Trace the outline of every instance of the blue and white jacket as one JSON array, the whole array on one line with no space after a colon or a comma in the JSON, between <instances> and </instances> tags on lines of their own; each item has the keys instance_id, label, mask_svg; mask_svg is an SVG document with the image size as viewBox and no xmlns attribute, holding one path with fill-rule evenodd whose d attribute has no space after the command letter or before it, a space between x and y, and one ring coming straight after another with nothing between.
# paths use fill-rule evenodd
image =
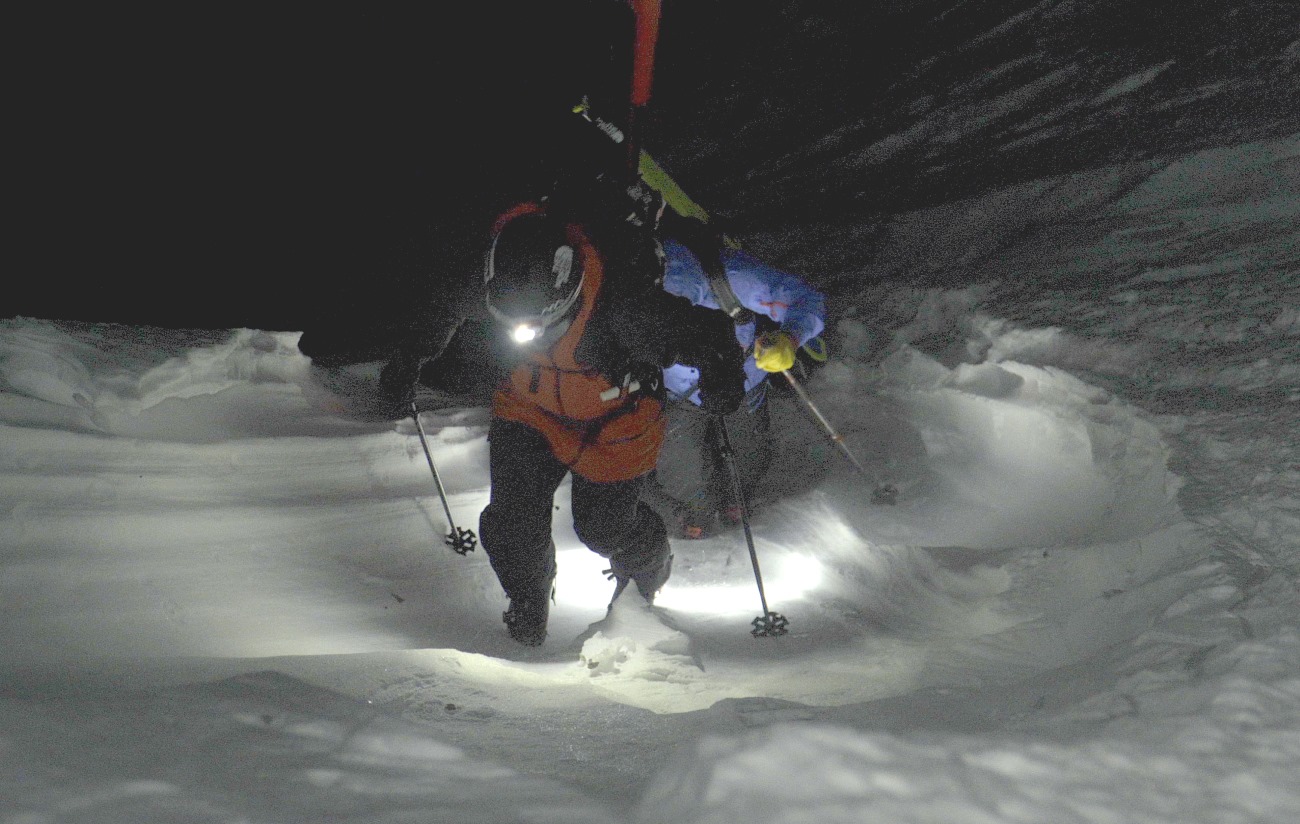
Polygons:
<instances>
[{"instance_id":1,"label":"blue and white jacket","mask_svg":"<svg viewBox=\"0 0 1300 824\"><path fill-rule=\"evenodd\" d=\"M756 314L770 318L800 346L821 334L825 321L825 296L794 275L774 268L741 251L726 248L721 256L731 288L742 305ZM671 239L664 241L665 265L664 288L670 293L683 297L697 305L722 310L698 258L681 243ZM675 363L664 370L664 385L671 395L679 398L698 383L698 369ZM762 393L753 391L765 382L770 373L758 368L751 351L745 362L745 388L752 405L757 406L762 400ZM736 339L747 351L755 340L756 323L736 324ZM699 391L694 391L689 399L698 406L701 402Z\"/></svg>"}]
</instances>

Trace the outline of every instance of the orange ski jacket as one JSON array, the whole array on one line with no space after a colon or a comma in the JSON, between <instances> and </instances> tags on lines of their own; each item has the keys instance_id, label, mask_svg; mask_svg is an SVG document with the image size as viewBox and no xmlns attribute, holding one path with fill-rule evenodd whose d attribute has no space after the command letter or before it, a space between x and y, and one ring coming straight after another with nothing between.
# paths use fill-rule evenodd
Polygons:
<instances>
[{"instance_id":1,"label":"orange ski jacket","mask_svg":"<svg viewBox=\"0 0 1300 824\"><path fill-rule=\"evenodd\" d=\"M665 424L662 401L629 372L617 383L575 355L589 329L605 279L604 260L581 227L573 223L566 224L566 237L580 259L584 276L577 315L564 333L544 350L531 352L512 369L493 395L493 415L532 427L544 435L557 459L569 466L572 472L595 482L624 481L640 476L654 468L664 438ZM533 203L508 211L497 224L498 233L511 218L541 210Z\"/></svg>"}]
</instances>

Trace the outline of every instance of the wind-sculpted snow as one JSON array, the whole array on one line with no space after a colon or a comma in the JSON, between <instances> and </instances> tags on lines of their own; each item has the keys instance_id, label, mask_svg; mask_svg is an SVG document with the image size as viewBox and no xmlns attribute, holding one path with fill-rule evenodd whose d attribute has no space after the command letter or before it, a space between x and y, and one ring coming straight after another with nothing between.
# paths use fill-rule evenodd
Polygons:
<instances>
[{"instance_id":1,"label":"wind-sculpted snow","mask_svg":"<svg viewBox=\"0 0 1300 824\"><path fill-rule=\"evenodd\" d=\"M385 810L385 820L440 821L486 824L537 822L607 824L616 820L605 807L558 783L522 775L507 767L476 759L428 732L358 701L271 671L256 671L207 684L197 684L158 694L139 693L123 704L56 698L32 705L11 701L0 702L0 724L7 753L23 753L27 778L21 800L48 813L5 816L5 822L82 821L263 821L269 809L280 821L369 820L378 806ZM59 774L70 766L43 744L53 738L77 756L77 772L94 778L70 782ZM202 753L193 751L191 736L204 739ZM248 759L249 750L259 751L261 758Z\"/></svg>"},{"instance_id":2,"label":"wind-sculpted snow","mask_svg":"<svg viewBox=\"0 0 1300 824\"><path fill-rule=\"evenodd\" d=\"M352 413L377 374L373 368L320 371L296 351L294 334L235 330L222 339L168 343L169 356L141 358L104 328L19 320L6 324L3 413L9 416L4 485L25 502L4 525L9 545L62 571L40 585L75 605L77 588L114 580L112 615L83 604L54 618L40 609L13 613L14 655L47 664L88 653L122 658L163 653L238 657L436 647L552 665L550 679L664 714L706 708L723 699L761 697L830 706L985 677L990 667L1031 672L1068 662L1136 631L1162 601L1149 595L1129 610L1114 597L1141 587L1198 545L1180 526L1161 436L1140 411L1061 369L1004 360L947 367L913 346L947 323L991 350L1008 328L979 314L968 294L922 296L921 311L893 331L890 355L875 363L847 355L814 375L807 386L871 476L859 476L795 395L776 393L780 467L755 500L754 529L758 576L739 530L676 546L676 572L651 616L603 615L610 588L600 559L579 544L570 527L566 485L555 509L560 566L550 639L543 653L526 657L497 630L501 597L481 552L462 559L441 545L445 519L411 420L376 422ZM423 415L434 457L458 525L473 529L487 497L485 409L450 406ZM748 629L763 607L755 584L762 580L768 605L791 620L790 638L755 642ZM24 402L37 402L66 410L28 431ZM888 481L902 491L893 507L872 503L871 489ZM968 662L957 668L927 665L937 649ZM644 635L647 620L673 626L659 641Z\"/></svg>"},{"instance_id":3,"label":"wind-sculpted snow","mask_svg":"<svg viewBox=\"0 0 1300 824\"><path fill-rule=\"evenodd\" d=\"M251 676L154 692L121 705L68 696L40 709L6 703L5 746L22 750L58 730L83 756L130 752L134 772L97 768L93 785L56 782L67 760L28 758L29 775L50 777L27 803L72 813L230 815L295 786L294 805L308 821L313 810L435 805L468 820L608 820L609 812L568 788L606 799L641 788L648 775L591 736L583 740L600 769L555 760L548 730L603 720L661 753L681 742L679 768L665 768L646 790L636 814L645 821L720 819L788 820L792 806L834 821L866 803L925 819L986 791L1027 809L1051 809L1020 750L983 737L922 739L854 732L862 712L882 725L915 726L922 704L957 726L988 724L1055 669L1074 670L1119 644L1167 644L1151 626L1183 627L1241 590L1205 565L1207 532L1180 517L1166 436L1143 410L1047 361L1080 352L1059 330L1024 327L984 315L968 293L920 295L912 322L896 326L878 363L859 358L872 336L848 322L843 358L816 373L807 385L874 477L860 478L793 397L775 396L782 459L752 522L768 599L792 624L784 639L752 639L747 630L760 605L745 544L737 532L677 545L676 574L653 610L622 601L606 616L603 561L580 547L567 524L567 488L556 499L561 571L551 639L537 654L513 646L499 628L500 596L481 553L460 559L440 544L445 526L411 421L357 423L340 416L320 378L292 347L293 336L237 331L220 341L172 342L148 358L86 326L17 320L3 328L1 482L9 505L3 525L5 646L12 690L49 690L48 671L92 668L106 684L179 683L268 665L370 700L373 710L291 678ZM1115 786L1131 809L1160 808L1172 796L1143 794L1157 775L1219 812L1237 771L1280 782L1293 749L1261 728L1241 739L1259 756L1207 755L1196 731L1176 721L1120 744L1038 744L1031 761L1065 792L1085 774L1112 784L1116 764L1135 777ZM486 497L485 411L452 405L423 416L456 519L472 527ZM1178 673L1149 675L1042 722L1069 725L1122 717ZM1242 713L1276 716L1293 684L1264 669L1249 678L1211 682ZM251 746L266 750L254 773L185 763L190 725L220 744L209 758L234 762ZM128 734L90 740L68 718L124 732L159 711L187 718L137 745ZM948 366L919 348L954 349L989 353L983 363ZM896 506L870 503L873 483L889 480L901 488ZM457 741L499 762L523 748L516 770L474 760ZM1295 327L1287 308L1265 326L1282 341ZM976 697L989 684L1008 684L1007 707ZM1283 814L1286 798L1263 796L1255 811ZM1098 363L1132 356L1093 342ZM196 768L216 791L194 792ZM1177 701L1209 700L1190 685ZM815 775L800 777L800 759L816 761ZM148 329L146 339L165 343L173 333ZM766 777L754 764L787 765ZM683 720L652 724L641 712ZM963 723L962 701L980 711Z\"/></svg>"},{"instance_id":4,"label":"wind-sculpted snow","mask_svg":"<svg viewBox=\"0 0 1300 824\"><path fill-rule=\"evenodd\" d=\"M845 508L864 536L882 543L986 549L1087 544L1143 535L1175 512L1171 502L1179 484L1165 467L1166 452L1159 431L1132 406L1055 368L1030 366L1012 361L958 366L951 371L913 349L901 349L885 360L877 393L893 401L898 415L914 429L925 453L887 456L888 468L880 470L906 489L901 505L881 511L864 507Z\"/></svg>"}]
</instances>

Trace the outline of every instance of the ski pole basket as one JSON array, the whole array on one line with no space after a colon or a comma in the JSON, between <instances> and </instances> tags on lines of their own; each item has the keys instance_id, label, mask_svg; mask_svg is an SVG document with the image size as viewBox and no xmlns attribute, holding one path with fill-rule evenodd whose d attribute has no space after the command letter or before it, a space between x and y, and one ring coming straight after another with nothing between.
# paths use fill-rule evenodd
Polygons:
<instances>
[{"instance_id":1,"label":"ski pole basket","mask_svg":"<svg viewBox=\"0 0 1300 824\"><path fill-rule=\"evenodd\" d=\"M777 612L768 612L764 615L757 617L751 622L753 627L750 634L756 637L777 637L788 633L788 620Z\"/></svg>"},{"instance_id":2,"label":"ski pole basket","mask_svg":"<svg viewBox=\"0 0 1300 824\"><path fill-rule=\"evenodd\" d=\"M474 550L477 545L477 538L473 530L453 526L445 538L445 542L458 554L465 555Z\"/></svg>"}]
</instances>

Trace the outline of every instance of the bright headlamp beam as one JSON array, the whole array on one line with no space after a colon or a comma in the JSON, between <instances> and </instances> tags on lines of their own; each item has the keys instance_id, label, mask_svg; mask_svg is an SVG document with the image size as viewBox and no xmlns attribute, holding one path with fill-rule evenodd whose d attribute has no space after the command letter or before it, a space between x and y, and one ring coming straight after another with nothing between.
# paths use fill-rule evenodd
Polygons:
<instances>
[{"instance_id":1,"label":"bright headlamp beam","mask_svg":"<svg viewBox=\"0 0 1300 824\"><path fill-rule=\"evenodd\" d=\"M512 338L517 343L527 343L537 338L540 329L537 326L529 324L520 324L515 326L512 332Z\"/></svg>"}]
</instances>

